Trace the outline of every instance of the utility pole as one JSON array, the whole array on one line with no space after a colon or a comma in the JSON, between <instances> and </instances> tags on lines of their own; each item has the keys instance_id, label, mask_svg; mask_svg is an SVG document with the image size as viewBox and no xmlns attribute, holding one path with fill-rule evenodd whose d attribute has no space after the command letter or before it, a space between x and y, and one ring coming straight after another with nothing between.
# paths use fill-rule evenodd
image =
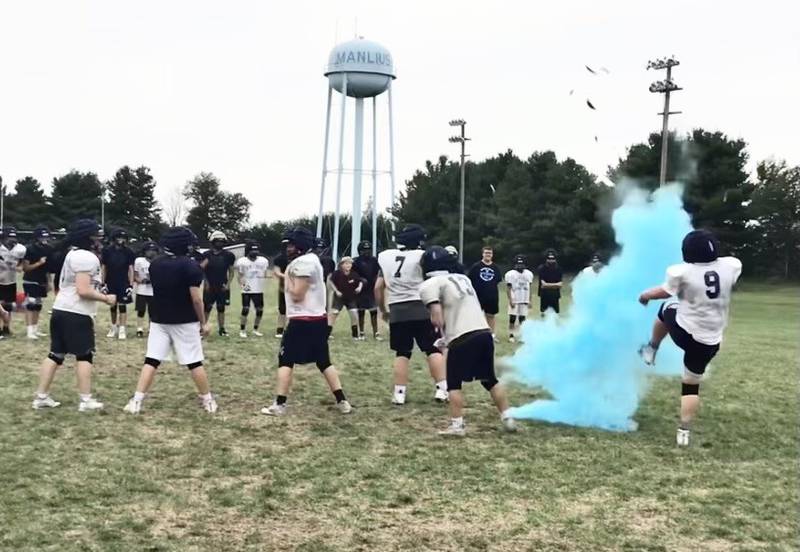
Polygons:
<instances>
[{"instance_id":1,"label":"utility pole","mask_svg":"<svg viewBox=\"0 0 800 552\"><path fill-rule=\"evenodd\" d=\"M662 116L662 139L659 180L659 185L663 187L666 181L667 170L668 138L669 133L668 120L670 114L680 114L680 111L669 112L670 100L670 92L683 90L673 82L671 73L672 67L679 65L681 63L673 57L658 59L654 61L648 61L647 69L661 70L666 69L666 79L662 81L657 81L651 84L649 88L651 93L664 93L664 105L663 112L658 114Z\"/></svg>"},{"instance_id":2,"label":"utility pole","mask_svg":"<svg viewBox=\"0 0 800 552\"><path fill-rule=\"evenodd\" d=\"M460 168L460 202L459 225L459 243L458 248L459 262L463 264L464 240L465 193L465 159L467 156L465 153L465 147L466 141L471 140L465 136L465 130L466 122L462 119L450 120L449 125L453 127L460 126L461 132L459 136L455 136L448 138L451 143L461 143Z\"/></svg>"}]
</instances>

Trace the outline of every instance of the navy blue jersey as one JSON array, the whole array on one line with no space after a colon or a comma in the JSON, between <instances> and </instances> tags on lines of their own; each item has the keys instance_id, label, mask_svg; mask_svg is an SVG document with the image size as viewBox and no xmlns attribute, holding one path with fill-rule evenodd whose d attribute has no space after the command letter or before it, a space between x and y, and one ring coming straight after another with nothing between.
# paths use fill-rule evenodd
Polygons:
<instances>
[{"instance_id":1,"label":"navy blue jersey","mask_svg":"<svg viewBox=\"0 0 800 552\"><path fill-rule=\"evenodd\" d=\"M151 262L149 270L150 281L153 287L153 300L150 306L150 318L152 322L163 324L178 324L198 322L191 298L190 287L201 287L203 279L203 271L193 259L187 256L167 256L157 258Z\"/></svg>"}]
</instances>

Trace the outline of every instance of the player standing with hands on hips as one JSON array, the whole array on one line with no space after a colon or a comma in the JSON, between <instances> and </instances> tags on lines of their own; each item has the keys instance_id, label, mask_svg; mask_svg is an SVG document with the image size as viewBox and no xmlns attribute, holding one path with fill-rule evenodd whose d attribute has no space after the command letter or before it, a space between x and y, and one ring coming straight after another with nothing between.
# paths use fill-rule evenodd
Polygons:
<instances>
[{"instance_id":1,"label":"player standing with hands on hips","mask_svg":"<svg viewBox=\"0 0 800 552\"><path fill-rule=\"evenodd\" d=\"M50 321L50 352L40 367L39 384L32 405L34 409L57 407L61 404L50 397L49 392L56 370L61 366L68 354L75 355L79 397L79 412L102 409L104 404L91 397L91 376L95 346L94 321L99 301L113 308L117 298L111 294L104 294L99 291L102 285L100 262L95 252L102 244L102 230L95 220L81 219L72 224L67 233L66 242L70 248L65 257L60 276L59 292L56 296Z\"/></svg>"},{"instance_id":2,"label":"player standing with hands on hips","mask_svg":"<svg viewBox=\"0 0 800 552\"><path fill-rule=\"evenodd\" d=\"M441 332L448 347L446 366L451 418L450 425L439 434L444 435L463 436L466 432L463 418L464 398L461 388L463 383L478 380L490 394L500 413L503 427L510 432L517 429L515 422L509 415L509 404L503 387L496 379L494 369L494 341L475 292L468 277L461 273L458 261L445 248L434 246L426 251L422 259L426 280L420 288L420 295L424 304L428 307L432 324Z\"/></svg>"},{"instance_id":3,"label":"player standing with hands on hips","mask_svg":"<svg viewBox=\"0 0 800 552\"><path fill-rule=\"evenodd\" d=\"M660 344L668 334L677 346L684 351L684 368L680 408L680 424L675 438L679 446L689 446L691 424L699 408L699 388L707 366L717 353L727 324L732 290L742 271L742 261L733 257L718 257L719 242L711 232L704 230L695 230L686 235L682 244L683 263L671 266L667 269L666 280L662 285L644 291L639 298L640 303L646 306L650 300L668 299L660 306L650 340L639 352L646 364L653 365Z\"/></svg>"}]
</instances>

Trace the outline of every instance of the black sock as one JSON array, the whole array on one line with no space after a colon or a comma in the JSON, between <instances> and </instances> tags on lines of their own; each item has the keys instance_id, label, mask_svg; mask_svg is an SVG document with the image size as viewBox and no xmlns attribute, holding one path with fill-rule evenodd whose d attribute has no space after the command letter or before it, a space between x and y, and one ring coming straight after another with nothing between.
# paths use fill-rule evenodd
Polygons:
<instances>
[{"instance_id":1,"label":"black sock","mask_svg":"<svg viewBox=\"0 0 800 552\"><path fill-rule=\"evenodd\" d=\"M371 311L370 314L371 323L374 335L378 335L378 316L377 311Z\"/></svg>"},{"instance_id":2,"label":"black sock","mask_svg":"<svg viewBox=\"0 0 800 552\"><path fill-rule=\"evenodd\" d=\"M327 337L330 337L332 333L333 327L329 325L327 328Z\"/></svg>"},{"instance_id":3,"label":"black sock","mask_svg":"<svg viewBox=\"0 0 800 552\"><path fill-rule=\"evenodd\" d=\"M284 332L284 328L282 327L278 327L276 330L276 335L282 335Z\"/></svg>"},{"instance_id":4,"label":"black sock","mask_svg":"<svg viewBox=\"0 0 800 552\"><path fill-rule=\"evenodd\" d=\"M338 390L333 391L334 396L336 399L337 403L347 400L346 399L345 395L342 389L338 389Z\"/></svg>"},{"instance_id":5,"label":"black sock","mask_svg":"<svg viewBox=\"0 0 800 552\"><path fill-rule=\"evenodd\" d=\"M246 324L240 324L240 329L241 331L245 331L246 327Z\"/></svg>"},{"instance_id":6,"label":"black sock","mask_svg":"<svg viewBox=\"0 0 800 552\"><path fill-rule=\"evenodd\" d=\"M286 404L287 400L287 396L283 395L277 395L275 401L277 405L282 405Z\"/></svg>"},{"instance_id":7,"label":"black sock","mask_svg":"<svg viewBox=\"0 0 800 552\"><path fill-rule=\"evenodd\" d=\"M358 325L360 333L364 334L365 318L365 311L360 310L359 312L358 310Z\"/></svg>"},{"instance_id":8,"label":"black sock","mask_svg":"<svg viewBox=\"0 0 800 552\"><path fill-rule=\"evenodd\" d=\"M358 325L352 325L351 328L351 333L353 338L357 338L359 335Z\"/></svg>"}]
</instances>

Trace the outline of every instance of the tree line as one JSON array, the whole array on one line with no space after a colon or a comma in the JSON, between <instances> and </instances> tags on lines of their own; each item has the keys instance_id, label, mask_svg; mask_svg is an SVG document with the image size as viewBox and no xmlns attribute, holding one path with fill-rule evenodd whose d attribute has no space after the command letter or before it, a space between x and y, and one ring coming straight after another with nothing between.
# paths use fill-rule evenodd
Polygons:
<instances>
[{"instance_id":1,"label":"tree line","mask_svg":"<svg viewBox=\"0 0 800 552\"><path fill-rule=\"evenodd\" d=\"M562 266L571 271L584 266L595 252L607 257L615 250L609 215L619 200L614 191L572 158L559 160L553 151L536 152L523 160L510 150L466 167L464 259L477 259L484 244L494 246L498 260L508 262L516 253L528 256L530 265L537 264L547 249L557 250ZM685 184L684 202L695 226L715 230L727 252L741 258L748 273L794 279L800 276L800 168L772 158L759 162L752 178L745 169L748 158L746 143L720 133L697 129L685 135L669 134L668 181L679 181ZM155 199L156 182L149 168L123 166L105 183L93 172L72 171L54 179L48 196L39 181L29 176L18 180L12 194L5 190L5 224L28 230L41 223L56 231L80 216L100 219L101 195L105 194L106 228L121 227L139 239L156 238L168 225L187 224L203 242L212 230L223 230L233 241L247 237L257 240L266 254L277 253L284 230L295 225L317 227L317 216L249 224L251 203L243 194L222 190L220 180L211 173L201 172L161 203ZM430 243L457 244L459 221L459 164L443 156L414 173L389 214L379 214L377 235L379 250L391 243L392 223L420 222L428 229ZM607 170L607 177L616 184L628 179L649 190L657 188L662 135L654 132L647 141L629 147L625 156ZM341 216L339 252L344 254L350 249L351 217ZM331 241L335 215L326 213L322 222L323 236ZM372 239L370 206L362 220L362 239Z\"/></svg>"}]
</instances>

